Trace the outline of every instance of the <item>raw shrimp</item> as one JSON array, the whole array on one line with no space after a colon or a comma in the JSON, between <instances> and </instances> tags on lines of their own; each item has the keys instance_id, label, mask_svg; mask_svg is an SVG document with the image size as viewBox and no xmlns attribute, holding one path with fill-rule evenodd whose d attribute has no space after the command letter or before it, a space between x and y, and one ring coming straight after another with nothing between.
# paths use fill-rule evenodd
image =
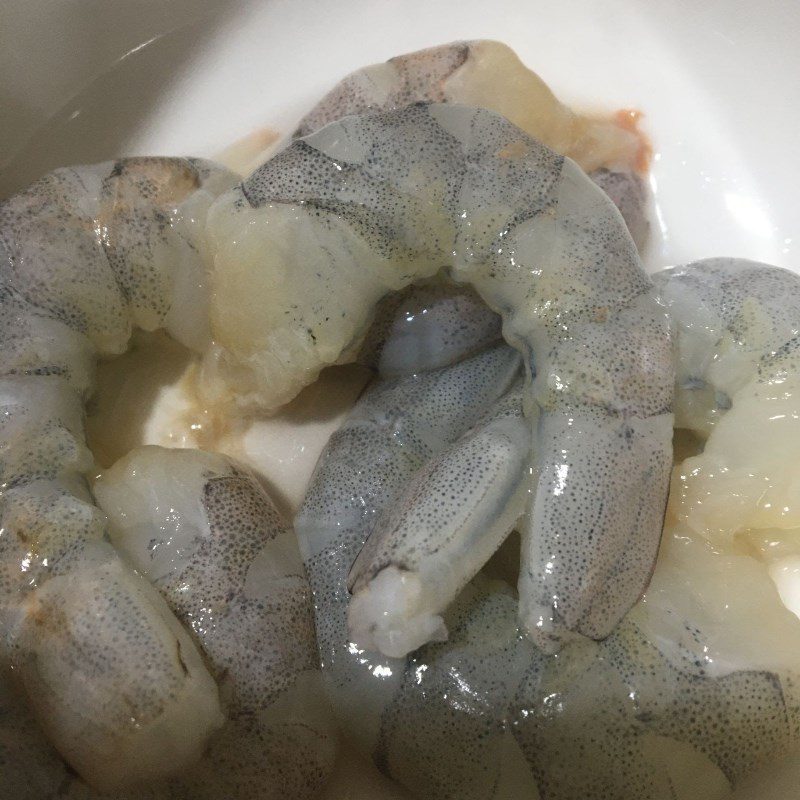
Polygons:
<instances>
[{"instance_id":1,"label":"raw shrimp","mask_svg":"<svg viewBox=\"0 0 800 800\"><path fill-rule=\"evenodd\" d=\"M136 569L150 578L178 617L193 633L220 687L229 722L213 739L203 759L183 780L192 798L315 798L333 768L334 740L319 679L310 590L294 535L255 478L225 457L198 451L143 447L128 454L100 477L93 490L100 506L109 516L112 541Z\"/></svg>"},{"instance_id":2,"label":"raw shrimp","mask_svg":"<svg viewBox=\"0 0 800 800\"><path fill-rule=\"evenodd\" d=\"M719 556L683 528L670 528L653 581L645 597L604 642L569 641L557 656L549 656L517 633L516 596L502 568L475 577L443 614L449 641L425 645L406 658L390 658L360 646L347 633L348 575L358 552L367 553L376 530L402 528L409 502L427 531L444 521L453 535L444 545L452 556L460 535L491 520L493 536L502 538L510 523L500 519L515 491L502 471L482 470L475 457L450 459L451 494L439 491L436 476L452 454L483 437L479 453L488 465L497 456L509 465L509 447L495 421L511 422L520 414L519 359L508 346L496 344L474 355L469 347L451 350L455 364L380 380L368 390L324 452L295 524L314 591L320 653L331 702L346 733L391 777L425 800L517 800L521 797L548 800L721 800L742 775L800 744L800 622L783 608L763 566L745 556ZM405 527L404 557L423 562L434 554ZM385 612L416 599L387 592ZM439 505L418 503L427 485ZM472 328L479 333L487 328L476 313ZM403 307L398 310L394 327L402 327Z\"/></svg>"},{"instance_id":3,"label":"raw shrimp","mask_svg":"<svg viewBox=\"0 0 800 800\"><path fill-rule=\"evenodd\" d=\"M0 674L0 797L17 800L174 800L166 787L140 787L129 792L115 791L108 793L92 790L73 772L69 770L61 758L46 739L15 683L12 675L2 670Z\"/></svg>"},{"instance_id":4,"label":"raw shrimp","mask_svg":"<svg viewBox=\"0 0 800 800\"><path fill-rule=\"evenodd\" d=\"M792 467L800 444L797 427L800 368L798 357L800 338L800 277L789 271L740 259L709 259L659 273L655 278L656 288L669 311L676 335L678 359L676 399L676 425L690 430L705 441L702 453L687 460L672 484L678 514L693 530L721 546L729 546L736 531L773 529L772 542L785 537L800 526L800 496Z\"/></svg>"},{"instance_id":5,"label":"raw shrimp","mask_svg":"<svg viewBox=\"0 0 800 800\"><path fill-rule=\"evenodd\" d=\"M223 720L217 687L192 640L151 585L123 563L107 540L106 520L93 503L84 478L93 461L84 443L83 404L91 390L94 357L123 352L133 325L149 328L163 326L184 343L202 348L208 337L208 323L194 311L203 294L204 215L215 194L232 183L232 175L208 162L152 158L57 170L0 205L0 467L2 474L0 517L0 645L3 661L9 661L43 729L65 759L90 784L119 796L118 786L158 779L195 761Z\"/></svg>"},{"instance_id":6,"label":"raw shrimp","mask_svg":"<svg viewBox=\"0 0 800 800\"><path fill-rule=\"evenodd\" d=\"M673 371L667 319L652 295L634 245L616 208L572 161L556 155L496 114L482 109L436 104L411 106L398 111L349 117L291 145L241 184L218 199L208 216L216 251L212 321L215 342L204 365L208 378L222 377L229 388L211 399L222 404L276 408L317 376L321 368L358 349L377 301L388 293L447 269L456 281L471 284L503 321L503 336L521 352L528 377L525 402L534 443L532 504L526 527L520 588L521 624L541 647L554 650L574 630L597 639L608 635L644 589L652 569L662 525L671 457ZM385 584L403 565L372 576Z\"/></svg>"},{"instance_id":7,"label":"raw shrimp","mask_svg":"<svg viewBox=\"0 0 800 800\"><path fill-rule=\"evenodd\" d=\"M618 120L576 114L558 100L538 75L527 69L509 46L494 41L478 40L451 43L395 57L384 63L365 67L346 77L330 91L298 125L295 137L305 136L344 116L369 112L394 110L416 102L446 102L485 108L499 113L530 136L556 151L573 159L611 198L620 210L639 249L645 246L649 230L646 212L647 195L642 174L646 171L648 147L642 136L632 128L630 114L621 113Z\"/></svg>"},{"instance_id":8,"label":"raw shrimp","mask_svg":"<svg viewBox=\"0 0 800 800\"><path fill-rule=\"evenodd\" d=\"M344 426L333 435L318 464L305 501L294 522L314 593L318 642L323 670L335 709L343 720L356 701L361 711L358 727L347 727L359 740L368 741L376 735L384 706L402 670L403 661L373 653L366 655L349 640L347 618L350 597L347 582L350 569L376 522L376 516L435 454L441 451L479 423L512 389L520 398L521 359L513 349L502 343L498 330L482 351L474 354L468 337L450 350L454 365L398 375L372 386L357 404ZM406 317L405 308L422 305L443 324L443 339L465 321L448 313L448 304L423 288L395 309L395 322ZM408 325L408 335L396 334L406 352L399 360L404 363L428 333L416 315ZM474 304L469 328L483 332L494 317L484 305ZM391 373L399 371L391 353L399 348L384 346ZM509 531L495 527L490 536L500 538ZM527 453L528 436L522 435L521 452ZM524 473L510 478L524 483Z\"/></svg>"}]
</instances>

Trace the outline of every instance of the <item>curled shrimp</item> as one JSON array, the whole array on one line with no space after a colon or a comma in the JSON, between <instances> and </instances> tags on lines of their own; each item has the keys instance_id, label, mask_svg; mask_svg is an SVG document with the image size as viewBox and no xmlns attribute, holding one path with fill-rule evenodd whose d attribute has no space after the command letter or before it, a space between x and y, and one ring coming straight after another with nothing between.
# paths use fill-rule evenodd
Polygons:
<instances>
[{"instance_id":1,"label":"curled shrimp","mask_svg":"<svg viewBox=\"0 0 800 800\"><path fill-rule=\"evenodd\" d=\"M395 57L386 62L365 67L345 77L299 122L293 137L304 137L332 122L352 114L394 110L418 102L452 103L484 108L499 113L530 136L559 153L573 159L610 197L620 210L639 250L645 246L649 231L645 208L647 195L642 175L646 168L648 145L630 123L631 117L623 112L617 115L618 119L578 114L559 101L540 77L526 67L510 47L497 41L476 40L450 43Z\"/></svg>"},{"instance_id":2,"label":"curled shrimp","mask_svg":"<svg viewBox=\"0 0 800 800\"><path fill-rule=\"evenodd\" d=\"M764 566L744 555L718 555L672 518L656 570L645 597L603 642L570 641L553 657L518 635L513 571L503 553L467 584L442 615L449 639L425 645L404 657L389 657L354 640L347 625L354 606L347 589L366 552L375 557L370 538L384 527L407 534L397 539L403 556L431 569L425 542L413 541L408 509L429 531L446 524L451 570L471 554L454 549L475 529L494 527L490 535L501 537L513 522L501 514L515 504L513 470L479 469L496 458L509 467L514 443L505 426L521 418L520 361L508 345L483 339L492 320L476 305L470 326L480 347L469 347L463 334L464 316L451 316L436 298L419 291L398 308L390 328L408 351L414 349L414 325L425 339L433 317L444 327L436 337L451 341L448 330L462 335L462 347L451 349L452 364L429 363L424 342L419 363L402 371L394 365L369 388L323 453L295 524L314 591L320 653L331 702L344 729L385 772L419 797L468 799L617 800L721 800L741 777L800 744L797 681L800 658L800 623L781 604ZM387 591L383 614L416 599ZM424 327L404 309L428 308ZM455 504L449 504L440 479L449 478ZM439 504L418 502L428 489ZM445 571L435 576L441 584L451 578ZM517 456L527 449L516 437Z\"/></svg>"},{"instance_id":3,"label":"curled shrimp","mask_svg":"<svg viewBox=\"0 0 800 800\"><path fill-rule=\"evenodd\" d=\"M376 304L384 295L447 269L455 281L470 284L502 318L503 336L521 352L527 375L525 404L533 439L531 499L520 580L521 624L540 646L553 650L572 631L600 639L608 634L640 595L650 575L660 535L671 457L672 363L666 316L651 294L634 245L615 207L572 161L556 155L498 115L482 109L434 104L411 106L398 111L348 117L292 144L234 189L221 196L209 213L209 229L216 248L212 321L215 344L206 357L205 373L234 388L213 398L217 403L277 408L328 365L358 348ZM453 596L440 596L431 612L437 615ZM397 573L383 570L372 577L384 582Z\"/></svg>"}]
</instances>

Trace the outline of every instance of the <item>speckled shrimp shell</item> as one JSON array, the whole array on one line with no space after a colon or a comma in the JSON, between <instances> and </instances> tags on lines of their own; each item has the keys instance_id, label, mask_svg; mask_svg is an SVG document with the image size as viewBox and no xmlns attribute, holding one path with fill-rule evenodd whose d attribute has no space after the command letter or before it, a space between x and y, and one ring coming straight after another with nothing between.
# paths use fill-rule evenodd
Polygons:
<instances>
[{"instance_id":1,"label":"speckled shrimp shell","mask_svg":"<svg viewBox=\"0 0 800 800\"><path fill-rule=\"evenodd\" d=\"M782 605L764 566L745 556L718 556L680 527L666 539L649 591L604 642L584 640L567 643L559 654L551 657L518 633L513 577L497 562L490 573L477 575L442 615L450 636L446 642L427 644L404 658L390 658L354 643L347 629L349 571L380 521L403 513L403 496L430 479L431 469L474 426L513 398L516 367L513 350L501 344L445 367L377 381L367 391L324 451L295 524L314 591L319 646L328 692L342 726L383 771L421 798L457 800L722 800L740 777L800 744L800 623Z\"/></svg>"},{"instance_id":2,"label":"speckled shrimp shell","mask_svg":"<svg viewBox=\"0 0 800 800\"><path fill-rule=\"evenodd\" d=\"M395 57L386 62L365 67L344 78L299 123L293 136L303 137L346 115L393 110L418 102L452 103L485 108L497 112L531 136L557 152L572 158L611 198L620 210L638 247L645 246L649 230L646 212L647 194L642 175L647 163L647 146L639 134L611 119L590 117L575 113L559 101L539 76L525 67L513 50L500 42L478 40L451 43Z\"/></svg>"},{"instance_id":3,"label":"speckled shrimp shell","mask_svg":"<svg viewBox=\"0 0 800 800\"><path fill-rule=\"evenodd\" d=\"M149 328L163 326L184 343L200 347L207 341L207 326L194 307L203 294L204 215L214 195L231 183L231 174L209 163L182 159L131 159L102 165L57 170L0 205L0 467L0 654L11 666L45 732L71 767L94 786L113 793L132 782L154 780L196 761L214 730L223 723L217 687L193 642L154 588L124 564L107 540L106 520L93 503L83 476L93 463L84 441L82 406L91 390L94 358L124 351L133 325Z\"/></svg>"},{"instance_id":4,"label":"speckled shrimp shell","mask_svg":"<svg viewBox=\"0 0 800 800\"><path fill-rule=\"evenodd\" d=\"M228 723L212 740L208 751L185 779L193 798L245 797L246 798L316 798L333 765L334 743L319 678L310 590L294 534L252 475L223 456L197 451L145 447L128 454L100 477L93 490L100 506L109 516L112 542L138 571L150 578L175 614L192 632L219 685Z\"/></svg>"},{"instance_id":5,"label":"speckled shrimp shell","mask_svg":"<svg viewBox=\"0 0 800 800\"><path fill-rule=\"evenodd\" d=\"M521 624L541 646L552 650L570 630L602 639L641 595L651 572L661 530L671 457L673 371L666 315L649 293L650 285L623 221L610 201L573 162L557 155L496 114L482 109L434 104L344 119L296 142L218 200L208 218L216 252L212 322L216 344L204 367L237 388L215 400L276 408L361 340L377 302L386 294L447 269L455 281L469 283L502 318L504 337L522 353L529 379L524 398L533 433L533 498L525 535L520 591Z\"/></svg>"}]
</instances>

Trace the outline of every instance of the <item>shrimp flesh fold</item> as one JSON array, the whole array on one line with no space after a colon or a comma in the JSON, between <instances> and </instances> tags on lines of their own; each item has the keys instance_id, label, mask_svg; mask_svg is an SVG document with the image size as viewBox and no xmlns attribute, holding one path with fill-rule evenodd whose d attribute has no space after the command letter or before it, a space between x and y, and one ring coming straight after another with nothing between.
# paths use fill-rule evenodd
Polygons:
<instances>
[{"instance_id":1,"label":"shrimp flesh fold","mask_svg":"<svg viewBox=\"0 0 800 800\"><path fill-rule=\"evenodd\" d=\"M215 343L207 355L205 373L232 388L212 398L219 403L275 409L360 342L381 297L446 269L456 282L469 283L502 320L504 338L521 352L528 377L524 404L532 434L531 494L520 583L521 624L540 646L553 650L572 631L600 639L608 634L640 595L649 578L660 535L671 457L673 372L666 314L653 298L634 245L616 208L573 162L552 152L498 115L484 109L432 104L345 118L295 142L215 203L208 215L215 254L211 315Z\"/></svg>"}]
</instances>

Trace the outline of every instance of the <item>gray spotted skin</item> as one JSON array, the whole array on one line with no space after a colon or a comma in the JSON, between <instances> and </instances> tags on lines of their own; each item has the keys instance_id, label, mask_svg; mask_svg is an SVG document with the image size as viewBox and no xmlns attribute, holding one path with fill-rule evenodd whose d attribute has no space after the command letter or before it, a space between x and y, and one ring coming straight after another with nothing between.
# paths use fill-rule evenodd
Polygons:
<instances>
[{"instance_id":1,"label":"gray spotted skin","mask_svg":"<svg viewBox=\"0 0 800 800\"><path fill-rule=\"evenodd\" d=\"M562 664L548 659L530 666L514 700L513 730L533 770L543 799L586 800L652 800L675 797L681 769L686 769L686 751L671 755L664 741L678 742L707 757L732 785L744 775L796 746L798 732L797 677L762 671L738 671L715 679L692 663L672 664L660 653L646 622L627 620L606 640L594 648L579 643L564 651Z\"/></svg>"},{"instance_id":2,"label":"gray spotted skin","mask_svg":"<svg viewBox=\"0 0 800 800\"><path fill-rule=\"evenodd\" d=\"M648 217L649 197L644 180L641 175L631 171L623 171L600 168L589 173L589 177L606 193L620 212L639 251L643 252L650 238L650 222Z\"/></svg>"},{"instance_id":3,"label":"gray spotted skin","mask_svg":"<svg viewBox=\"0 0 800 800\"><path fill-rule=\"evenodd\" d=\"M304 137L342 117L366 112L393 110L418 102L446 102L443 85L470 57L470 42L460 42L394 57L387 62L360 70L341 80L300 122L294 134L294 138Z\"/></svg>"},{"instance_id":4,"label":"gray spotted skin","mask_svg":"<svg viewBox=\"0 0 800 800\"><path fill-rule=\"evenodd\" d=\"M84 404L92 391L96 356L123 352L133 326L165 327L189 345L199 342L197 324L182 312L192 303L191 285L204 275L201 224L213 195L233 183L231 174L205 161L147 158L56 170L0 204L0 460L0 656L12 667L45 734L74 770L106 796L123 797L131 781L156 781L195 760L222 719L217 688L193 642L152 587L123 564L107 541L106 520L94 505L84 476L93 466L83 427Z\"/></svg>"},{"instance_id":5,"label":"gray spotted skin","mask_svg":"<svg viewBox=\"0 0 800 800\"><path fill-rule=\"evenodd\" d=\"M405 54L359 70L344 78L300 121L292 138L302 138L345 116L396 110L415 103L470 102L466 99L452 97L447 88L448 82L457 76L467 62L479 62L484 47L501 52L495 43L462 41ZM619 210L639 250L645 247L649 237L649 221L647 217L648 197L644 182L636 172L616 166L613 170L605 167L592 170L588 175L609 197ZM531 75L520 65L504 76L498 75L496 79L512 81L520 69ZM488 97L484 101L470 103L503 113L505 109L494 107ZM518 81L521 92L518 102L522 104L534 100L524 94L525 81ZM552 97L554 109L568 117L568 112ZM469 81L462 79L468 95ZM480 81L476 74L472 81Z\"/></svg>"},{"instance_id":6,"label":"gray spotted skin","mask_svg":"<svg viewBox=\"0 0 800 800\"><path fill-rule=\"evenodd\" d=\"M329 698L343 728L370 752L379 734L381 713L403 671L404 661L350 647L346 616L350 597L346 583L349 569L370 533L378 513L394 500L421 466L476 423L513 383L520 368L518 355L504 344L450 367L374 383L360 399L344 426L331 438L317 466L306 497L294 523L314 595L318 647ZM357 719L351 714L354 702L362 710Z\"/></svg>"},{"instance_id":7,"label":"gray spotted skin","mask_svg":"<svg viewBox=\"0 0 800 800\"><path fill-rule=\"evenodd\" d=\"M172 796L180 800L216 800L220 798L244 798L251 800L266 798L317 798L330 776L334 746L331 741L321 746L319 728L309 724L309 713L315 710L305 706L299 709L300 715L294 717L287 711L277 725L273 708L261 714L244 714L229 721L213 739L201 765L187 772L186 778L171 781ZM312 693L313 699L325 702L323 697Z\"/></svg>"},{"instance_id":8,"label":"gray spotted skin","mask_svg":"<svg viewBox=\"0 0 800 800\"><path fill-rule=\"evenodd\" d=\"M170 306L169 273L162 273L154 252L171 231L170 208L198 189L209 176L209 167L189 160L174 163L176 167L164 169L164 160L157 158L141 158L115 162L102 184L100 200L100 216L106 231L102 238L105 255L140 327L145 327L137 317L155 317L150 326L155 327L163 323Z\"/></svg>"},{"instance_id":9,"label":"gray spotted skin","mask_svg":"<svg viewBox=\"0 0 800 800\"><path fill-rule=\"evenodd\" d=\"M435 281L429 284L414 285L384 298L376 308L375 319L365 337L357 356L357 361L376 370L384 377L393 377L416 371L426 371L446 366L502 341L501 318L490 310L470 286Z\"/></svg>"},{"instance_id":10,"label":"gray spotted skin","mask_svg":"<svg viewBox=\"0 0 800 800\"><path fill-rule=\"evenodd\" d=\"M405 490L403 500L392 506L386 519L376 522L376 531L391 530L401 541L383 541L373 532L351 572L351 587L368 582L377 572L393 563L412 569L436 554L440 546L447 546L455 537L463 513L470 516L481 508L484 502L473 499L474 494L483 495L492 480L509 481L510 486L518 483L524 468L529 448L523 447L521 453L510 452L514 433L524 441L524 427L521 431L517 423L522 417L520 388L515 386L474 428L467 431L452 447L428 461ZM514 489L504 483L502 497L477 527L486 526L493 517L500 515ZM491 449L493 427L502 433L501 444L505 446L495 454ZM430 529L431 540L423 543L412 539L417 528ZM446 561L456 562L455 554L451 554Z\"/></svg>"},{"instance_id":11,"label":"gray spotted skin","mask_svg":"<svg viewBox=\"0 0 800 800\"><path fill-rule=\"evenodd\" d=\"M714 797L727 797L727 789L751 771L796 748L800 737L800 706L796 673L742 669L720 677L711 676L693 659L675 663L658 649L665 637L659 621L648 615L647 606L642 604L603 642L580 641L566 645L558 655L550 657L516 634L515 597L507 585L478 576L444 615L451 635L448 643L427 645L410 656L401 681L385 710L374 758L381 768L420 797L434 799L539 797L544 800L670 800L676 797L707 800L708 775L724 790ZM700 762L694 793L681 776ZM682 623L701 643L708 633L687 620ZM508 784L530 787L527 794L504 790ZM520 762L507 756L516 744L523 756Z\"/></svg>"},{"instance_id":12,"label":"gray spotted skin","mask_svg":"<svg viewBox=\"0 0 800 800\"><path fill-rule=\"evenodd\" d=\"M543 657L531 644L520 644L516 620L516 598L510 588L497 581L487 582L479 575L444 614L449 636L447 643L426 645L409 657L398 688L385 708L373 757L380 767L419 797L476 800L513 800L517 797L538 797L527 763L520 757L509 764L506 754L517 748L509 722L516 686L531 660ZM502 792L503 783L510 780L522 793Z\"/></svg>"},{"instance_id":13,"label":"gray spotted skin","mask_svg":"<svg viewBox=\"0 0 800 800\"><path fill-rule=\"evenodd\" d=\"M134 158L99 164L55 170L0 205L0 239L3 243L0 285L43 314L58 319L74 331L85 335L101 353L112 354L124 352L133 324L151 330L165 324L182 285L182 261L201 278L199 239L191 223L183 221L181 206L195 207L195 197L205 195L208 201L232 182L231 174L211 163L196 159Z\"/></svg>"},{"instance_id":14,"label":"gray spotted skin","mask_svg":"<svg viewBox=\"0 0 800 800\"><path fill-rule=\"evenodd\" d=\"M11 658L36 716L65 759L99 788L109 791L133 781L154 780L187 758L185 741L173 733L173 727L180 731L184 725L201 725L199 748L190 738L188 761L198 758L209 717L214 728L220 723L216 688L190 639L149 584L126 567L107 543L93 542L83 547L66 574L50 576L21 608L25 616L14 632ZM120 754L110 753L108 768L95 764L96 750L108 752L108 742L119 742ZM137 754L143 751L150 761L130 766L129 737ZM147 670L135 670L131 664L146 664ZM138 730L145 730L146 741L140 741ZM89 716L82 710L102 708ZM171 759L167 769L160 759ZM120 675L127 677L122 691ZM83 738L73 738L77 729Z\"/></svg>"},{"instance_id":15,"label":"gray spotted skin","mask_svg":"<svg viewBox=\"0 0 800 800\"><path fill-rule=\"evenodd\" d=\"M482 419L444 451L436 455L420 468L391 507L378 517L373 530L350 571L348 585L353 594L348 615L351 639L360 646L397 656L405 655L433 638L445 638L448 633L440 615L503 542L525 511L530 480L527 466L530 460L528 426L522 412L522 389L521 382L492 407Z\"/></svg>"},{"instance_id":16,"label":"gray spotted skin","mask_svg":"<svg viewBox=\"0 0 800 800\"><path fill-rule=\"evenodd\" d=\"M203 490L202 503L212 534L195 552L185 569L160 582L159 586L179 618L188 624L202 642L203 651L213 664L218 679L229 684L228 692L241 709L265 707L296 681L296 673L315 668L313 617L308 586L298 559L294 572L284 575L285 590L277 595L249 596L245 589L249 569L268 541L292 535L290 529L268 497L250 475L235 468L229 474L210 476Z\"/></svg>"},{"instance_id":17,"label":"gray spotted skin","mask_svg":"<svg viewBox=\"0 0 800 800\"><path fill-rule=\"evenodd\" d=\"M94 488L96 499L109 516L112 540L138 570L151 579L176 616L191 631L219 685L228 722L212 739L201 763L189 769L176 786L183 786L192 798L245 797L263 800L310 800L318 796L332 769L335 744L324 705L315 689L319 679L311 595L294 534L252 474L222 456L197 451L143 447L128 454L99 478Z\"/></svg>"},{"instance_id":18,"label":"gray spotted skin","mask_svg":"<svg viewBox=\"0 0 800 800\"><path fill-rule=\"evenodd\" d=\"M43 177L19 194L0 204L0 238L4 242L5 257L0 269L0 281L27 303L48 316L56 318L72 329L85 335L103 352L121 352L130 332L130 322L124 295L108 262L95 221L102 179L111 169L111 164L102 164L95 167L57 170Z\"/></svg>"},{"instance_id":19,"label":"gray spotted skin","mask_svg":"<svg viewBox=\"0 0 800 800\"><path fill-rule=\"evenodd\" d=\"M64 762L45 737L9 673L0 672L0 797L16 800L185 800L165 786L137 788L129 791L99 792L88 787Z\"/></svg>"},{"instance_id":20,"label":"gray spotted skin","mask_svg":"<svg viewBox=\"0 0 800 800\"><path fill-rule=\"evenodd\" d=\"M568 418L540 420L538 444L552 454L549 465L541 471L531 514L523 523L523 546L520 578L521 616L540 632L536 643L549 652L557 651L567 631L579 631L594 639L602 639L611 632L610 620L619 620L628 609L632 598L639 599L649 580L658 551L659 537L642 535L642 531L662 529L665 505L661 487L669 477L672 462L662 450L637 448L637 440L657 442L672 434L671 421L664 415L642 420L622 416L618 424L609 424L602 414L592 410L573 412ZM637 500L624 506L615 498L627 490ZM598 486L597 475L609 475L608 486ZM541 503L543 494L552 502Z\"/></svg>"},{"instance_id":21,"label":"gray spotted skin","mask_svg":"<svg viewBox=\"0 0 800 800\"><path fill-rule=\"evenodd\" d=\"M716 418L730 408L737 392L752 379L763 383L772 379L782 370L797 371L800 322L800 279L790 271L743 259L712 258L665 270L654 275L655 290L668 310L675 335L677 355L676 398L679 426L693 429L702 435L708 434Z\"/></svg>"},{"instance_id":22,"label":"gray spotted skin","mask_svg":"<svg viewBox=\"0 0 800 800\"><path fill-rule=\"evenodd\" d=\"M11 288L0 289L0 337L3 343L0 353L0 373L7 376L56 376L64 378L80 396L88 395L94 376L94 348L86 336L74 330L60 320L53 318L23 300Z\"/></svg>"},{"instance_id":23,"label":"gray spotted skin","mask_svg":"<svg viewBox=\"0 0 800 800\"><path fill-rule=\"evenodd\" d=\"M666 314L653 299L635 247L616 209L571 161L558 156L496 114L483 109L433 104L346 118L292 144L216 203L211 224L232 226L259 211L267 221L287 204L296 209L298 224L309 225L308 247L300 264L278 263L276 269L291 270L298 298L286 300L290 313L272 317L275 340L291 340L296 374L313 375L325 363L321 344L346 350L366 329L365 311L383 295L448 266L453 280L469 283L503 320L503 337L523 354L530 379L525 410L540 409L538 428L533 431L534 473L539 479L530 516L527 557L520 588L523 626L542 647L555 650L573 631L599 639L609 633L646 587L660 534L671 460L673 370ZM342 296L338 310L307 301L302 270L313 270L314 293L334 299L342 282L363 286L364 297ZM558 443L575 422L597 436L574 441L568 464ZM641 478L632 483L614 469L632 467ZM273 379L265 392L295 391ZM628 559L630 543L636 543L644 558ZM565 551L555 552L567 530L571 540ZM565 575L561 565L568 561L581 569ZM584 476L591 467L600 471L587 486ZM619 509L595 518L593 508ZM551 554L557 557L554 572L547 567Z\"/></svg>"}]
</instances>

